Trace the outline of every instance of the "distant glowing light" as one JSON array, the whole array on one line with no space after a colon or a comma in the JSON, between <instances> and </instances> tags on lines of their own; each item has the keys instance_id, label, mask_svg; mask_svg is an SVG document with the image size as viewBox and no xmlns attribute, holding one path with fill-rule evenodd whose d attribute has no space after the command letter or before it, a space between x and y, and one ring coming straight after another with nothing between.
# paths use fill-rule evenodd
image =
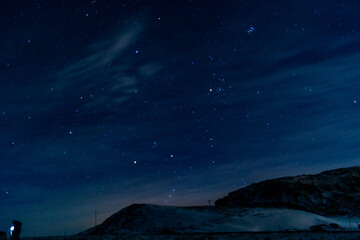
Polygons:
<instances>
[{"instance_id":1,"label":"distant glowing light","mask_svg":"<svg viewBox=\"0 0 360 240\"><path fill-rule=\"evenodd\" d=\"M250 34L254 32L255 28L252 26L250 26L250 27L247 31L248 34Z\"/></svg>"},{"instance_id":2,"label":"distant glowing light","mask_svg":"<svg viewBox=\"0 0 360 240\"><path fill-rule=\"evenodd\" d=\"M135 164L138 162L136 161L132 162Z\"/></svg>"}]
</instances>

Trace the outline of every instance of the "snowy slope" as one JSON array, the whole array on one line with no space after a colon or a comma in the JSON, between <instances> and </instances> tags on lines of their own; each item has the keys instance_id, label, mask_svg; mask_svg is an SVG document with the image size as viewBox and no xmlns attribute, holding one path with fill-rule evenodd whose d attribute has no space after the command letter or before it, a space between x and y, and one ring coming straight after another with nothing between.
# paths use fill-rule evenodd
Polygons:
<instances>
[{"instance_id":1,"label":"snowy slope","mask_svg":"<svg viewBox=\"0 0 360 240\"><path fill-rule=\"evenodd\" d=\"M178 207L138 204L134 204L114 214L97 227L88 230L80 234L86 236L92 235L94 236L124 233L135 233L144 234L172 232L183 233L210 232L251 232L297 230L308 230L314 225L335 223L346 229L358 230L356 222L360 222L360 167L353 167L328 171L315 175L305 175L275 179L253 184L228 194L229 195L215 202L217 207ZM331 218L323 216L336 216Z\"/></svg>"},{"instance_id":2,"label":"snowy slope","mask_svg":"<svg viewBox=\"0 0 360 240\"><path fill-rule=\"evenodd\" d=\"M216 206L231 207L264 207L287 208L303 210L326 216L335 215L345 215L360 216L360 167L352 167L328 171L314 175L304 175L292 177L286 177L264 181L252 184L246 187L230 193L225 197L216 201Z\"/></svg>"},{"instance_id":3,"label":"snowy slope","mask_svg":"<svg viewBox=\"0 0 360 240\"><path fill-rule=\"evenodd\" d=\"M312 225L335 223L345 227L346 219L341 219L327 218L314 214L298 210L282 209L265 209L261 208L249 209L229 208L207 207L176 207L140 204L135 204L123 209L106 220L103 224L85 231L80 235L104 235L124 233L138 233L142 234L168 232L188 233L195 232L228 232L251 231L255 232L262 231L309 230Z\"/></svg>"}]
</instances>

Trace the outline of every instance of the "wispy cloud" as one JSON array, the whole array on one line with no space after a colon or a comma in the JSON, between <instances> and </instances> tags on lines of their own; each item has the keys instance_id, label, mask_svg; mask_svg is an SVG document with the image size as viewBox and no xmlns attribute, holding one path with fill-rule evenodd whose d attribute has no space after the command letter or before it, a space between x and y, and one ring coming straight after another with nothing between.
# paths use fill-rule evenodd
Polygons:
<instances>
[{"instance_id":1,"label":"wispy cloud","mask_svg":"<svg viewBox=\"0 0 360 240\"><path fill-rule=\"evenodd\" d=\"M115 36L109 38L98 42L88 48L88 54L83 56L81 59L66 67L58 73L58 81L51 83L51 96L56 99L61 98L65 95L78 100L84 100L83 107L94 110L107 104L118 104L126 101L137 92L137 84L142 81L148 79L161 70L162 66L161 62L154 62L151 57L138 50L136 46L144 33L144 27L138 24L132 24Z\"/></svg>"},{"instance_id":2,"label":"wispy cloud","mask_svg":"<svg viewBox=\"0 0 360 240\"><path fill-rule=\"evenodd\" d=\"M130 27L117 36L109 40L102 41L95 44L90 48L91 53L80 60L80 61L69 66L60 72L59 75L60 78L64 77L66 84L69 79L73 80L86 79L90 77L97 71L101 68L106 66L111 63L122 54L135 43L139 36L141 30L137 27Z\"/></svg>"}]
</instances>

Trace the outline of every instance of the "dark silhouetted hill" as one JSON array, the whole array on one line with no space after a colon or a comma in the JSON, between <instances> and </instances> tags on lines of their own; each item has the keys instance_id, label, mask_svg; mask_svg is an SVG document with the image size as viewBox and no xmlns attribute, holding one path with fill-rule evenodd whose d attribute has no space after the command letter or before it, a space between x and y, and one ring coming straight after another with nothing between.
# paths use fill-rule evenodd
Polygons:
<instances>
[{"instance_id":1,"label":"dark silhouetted hill","mask_svg":"<svg viewBox=\"0 0 360 240\"><path fill-rule=\"evenodd\" d=\"M181 207L144 204L133 204L112 215L101 224L78 234L82 236L99 236L125 234L179 233L210 232L247 232L268 231L289 230L309 230L311 226L322 224L335 224L347 228L349 222L348 215L360 216L360 167L352 167L323 172L315 175L304 175L292 177L286 177L255 183L230 193L225 197L216 201L216 206ZM331 218L324 216L332 216Z\"/></svg>"},{"instance_id":2,"label":"dark silhouetted hill","mask_svg":"<svg viewBox=\"0 0 360 240\"><path fill-rule=\"evenodd\" d=\"M322 215L360 215L360 167L351 167L327 171L314 175L304 175L292 177L286 177L255 183L230 193L225 197L216 201L216 206L226 207L257 208L283 208L298 209Z\"/></svg>"}]
</instances>

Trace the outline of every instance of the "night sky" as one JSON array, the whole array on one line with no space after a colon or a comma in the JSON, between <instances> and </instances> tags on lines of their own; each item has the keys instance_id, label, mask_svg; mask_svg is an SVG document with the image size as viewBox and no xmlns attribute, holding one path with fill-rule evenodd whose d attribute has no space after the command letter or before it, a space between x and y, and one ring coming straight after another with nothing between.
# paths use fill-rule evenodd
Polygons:
<instances>
[{"instance_id":1,"label":"night sky","mask_svg":"<svg viewBox=\"0 0 360 240\"><path fill-rule=\"evenodd\" d=\"M254 182L276 177L308 173L317 173L324 170L359 165L360 158L360 1L320 0L316 1L280 0L243 0L234 1L216 0L102 1L98 0L78 1L16 1L4 0L0 9L0 191L0 230L7 231L13 218L23 222L23 236L57 235L77 233L94 225L94 210L98 211L98 223L122 208L135 202L169 205L204 205L232 191Z\"/></svg>"}]
</instances>

